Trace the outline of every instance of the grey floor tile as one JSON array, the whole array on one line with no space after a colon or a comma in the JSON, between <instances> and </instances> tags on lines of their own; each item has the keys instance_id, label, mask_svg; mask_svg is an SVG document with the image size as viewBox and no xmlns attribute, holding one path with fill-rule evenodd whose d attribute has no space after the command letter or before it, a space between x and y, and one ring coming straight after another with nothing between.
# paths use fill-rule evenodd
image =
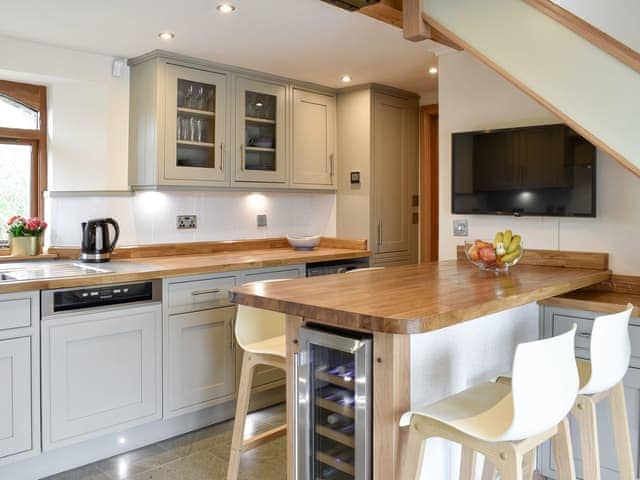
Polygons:
<instances>
[{"instance_id":1,"label":"grey floor tile","mask_svg":"<svg viewBox=\"0 0 640 480\"><path fill-rule=\"evenodd\" d=\"M99 469L109 475L112 479L119 480L129 479L138 473L144 472L161 466L179 458L177 452L168 450L157 443L149 446L107 459L93 464Z\"/></svg>"},{"instance_id":2,"label":"grey floor tile","mask_svg":"<svg viewBox=\"0 0 640 480\"><path fill-rule=\"evenodd\" d=\"M43 480L111 480L111 478L106 474L93 465L90 465L72 470L49 477Z\"/></svg>"}]
</instances>

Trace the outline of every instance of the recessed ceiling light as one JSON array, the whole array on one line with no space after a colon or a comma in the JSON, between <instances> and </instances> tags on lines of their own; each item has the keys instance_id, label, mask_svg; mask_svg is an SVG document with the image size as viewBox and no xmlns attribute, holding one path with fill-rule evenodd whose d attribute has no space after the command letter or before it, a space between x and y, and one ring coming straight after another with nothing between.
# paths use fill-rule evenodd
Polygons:
<instances>
[{"instance_id":1,"label":"recessed ceiling light","mask_svg":"<svg viewBox=\"0 0 640 480\"><path fill-rule=\"evenodd\" d=\"M344 75L342 75L340 79L343 83L348 83L352 81L352 79L350 75L346 74Z\"/></svg>"},{"instance_id":2,"label":"recessed ceiling light","mask_svg":"<svg viewBox=\"0 0 640 480\"><path fill-rule=\"evenodd\" d=\"M429 74L434 75L438 73L438 68L435 66L433 66L429 68L428 71Z\"/></svg>"},{"instance_id":3,"label":"recessed ceiling light","mask_svg":"<svg viewBox=\"0 0 640 480\"><path fill-rule=\"evenodd\" d=\"M158 37L163 40L171 40L175 38L175 33L167 31L166 31L158 34Z\"/></svg>"},{"instance_id":4,"label":"recessed ceiling light","mask_svg":"<svg viewBox=\"0 0 640 480\"><path fill-rule=\"evenodd\" d=\"M236 9L237 8L233 5L228 3L221 3L216 7L219 12L223 14L229 14L235 11Z\"/></svg>"}]
</instances>

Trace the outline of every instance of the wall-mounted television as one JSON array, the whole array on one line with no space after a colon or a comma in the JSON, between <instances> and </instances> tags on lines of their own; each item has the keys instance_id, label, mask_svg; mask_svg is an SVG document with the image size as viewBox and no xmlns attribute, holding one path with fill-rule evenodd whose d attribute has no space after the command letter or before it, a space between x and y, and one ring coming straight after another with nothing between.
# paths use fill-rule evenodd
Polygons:
<instances>
[{"instance_id":1,"label":"wall-mounted television","mask_svg":"<svg viewBox=\"0 0 640 480\"><path fill-rule=\"evenodd\" d=\"M494 214L575 217L596 217L596 147L564 124L457 133L452 134L452 213L457 214Z\"/></svg>"}]
</instances>

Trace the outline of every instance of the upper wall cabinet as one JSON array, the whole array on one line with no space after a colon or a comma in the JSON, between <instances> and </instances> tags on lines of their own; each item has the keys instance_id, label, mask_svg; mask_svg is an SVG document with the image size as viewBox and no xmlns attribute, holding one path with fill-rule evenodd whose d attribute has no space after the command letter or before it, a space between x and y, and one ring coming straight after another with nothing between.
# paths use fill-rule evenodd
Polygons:
<instances>
[{"instance_id":1,"label":"upper wall cabinet","mask_svg":"<svg viewBox=\"0 0 640 480\"><path fill-rule=\"evenodd\" d=\"M292 112L293 118L292 124L293 148L292 174L291 183L299 188L319 188L336 189L335 175L336 167L336 102L335 97L293 88Z\"/></svg>"},{"instance_id":2,"label":"upper wall cabinet","mask_svg":"<svg viewBox=\"0 0 640 480\"><path fill-rule=\"evenodd\" d=\"M261 82L237 76L235 83L236 114L235 119L235 137L238 150L239 160L236 164L235 175L235 180L239 182L252 182L285 183L287 179L286 116L286 85Z\"/></svg>"},{"instance_id":3,"label":"upper wall cabinet","mask_svg":"<svg viewBox=\"0 0 640 480\"><path fill-rule=\"evenodd\" d=\"M169 52L156 51L131 60L129 172L129 183L134 188L166 188L177 187L239 189L307 189L330 190L337 188L334 173L337 169L335 150L336 134L335 92L327 88L297 83L281 78L176 55Z\"/></svg>"},{"instance_id":4,"label":"upper wall cabinet","mask_svg":"<svg viewBox=\"0 0 640 480\"><path fill-rule=\"evenodd\" d=\"M224 152L226 144L227 75L184 68L174 65L166 65L165 110L165 123L164 178L167 180L217 182L227 183L228 179L224 167Z\"/></svg>"}]
</instances>

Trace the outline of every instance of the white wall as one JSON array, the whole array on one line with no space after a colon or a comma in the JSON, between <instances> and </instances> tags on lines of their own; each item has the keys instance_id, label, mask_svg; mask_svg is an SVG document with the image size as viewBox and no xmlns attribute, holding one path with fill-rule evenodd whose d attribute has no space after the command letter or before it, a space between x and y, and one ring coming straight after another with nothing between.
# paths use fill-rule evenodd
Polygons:
<instances>
[{"instance_id":1,"label":"white wall","mask_svg":"<svg viewBox=\"0 0 640 480\"><path fill-rule=\"evenodd\" d=\"M536 248L609 252L611 256L611 267L617 274L640 274L640 251L632 247L640 236L640 179L627 171L603 152L597 151L597 218L583 219L543 217L518 218L491 216L459 216L469 219L470 238L493 238L496 231L510 228L523 235L525 247ZM465 240L452 235L452 219L459 217L451 214L451 156L450 139L453 132L538 124L558 123L559 119L468 53L458 53L440 57L439 109L440 147L440 259L455 258L455 246Z\"/></svg>"},{"instance_id":2,"label":"white wall","mask_svg":"<svg viewBox=\"0 0 640 480\"><path fill-rule=\"evenodd\" d=\"M4 37L0 37L0 78L47 85L49 123L48 128L49 190L123 190L128 188L127 178L129 76L127 68L119 79L111 76L112 57L81 52Z\"/></svg>"},{"instance_id":3,"label":"white wall","mask_svg":"<svg viewBox=\"0 0 640 480\"><path fill-rule=\"evenodd\" d=\"M640 3L636 0L554 0L554 2L590 23L601 30L637 51L640 51L640 29L638 25L640 17Z\"/></svg>"},{"instance_id":4,"label":"white wall","mask_svg":"<svg viewBox=\"0 0 640 480\"><path fill-rule=\"evenodd\" d=\"M80 222L90 218L109 216L118 219L122 229L121 245L141 243L237 239L281 236L287 233L316 233L335 236L335 195L331 193L265 193L262 197L238 192L168 192L122 193L127 191L129 88L129 72L127 68L119 79L112 76L112 57L76 51L4 37L0 37L0 78L46 85L48 95L49 133L49 190L55 193L45 201L46 217L50 224L48 235L50 245L79 245ZM179 231L175 228L176 214L198 214L198 229L194 231ZM268 227L257 229L255 217L257 213L268 213ZM82 195L54 192L94 191Z\"/></svg>"}]
</instances>

